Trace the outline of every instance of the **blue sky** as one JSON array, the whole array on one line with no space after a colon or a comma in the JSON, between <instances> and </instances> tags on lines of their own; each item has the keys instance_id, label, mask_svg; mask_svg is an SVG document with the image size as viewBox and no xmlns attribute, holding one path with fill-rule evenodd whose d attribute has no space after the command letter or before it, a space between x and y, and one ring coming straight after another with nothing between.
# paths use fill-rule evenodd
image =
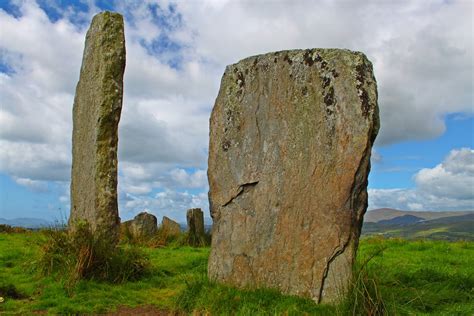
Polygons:
<instances>
[{"instance_id":1,"label":"blue sky","mask_svg":"<svg viewBox=\"0 0 474 316\"><path fill-rule=\"evenodd\" d=\"M209 0L183 2L167 1L2 1L0 5L0 218L33 217L51 219L63 219L69 211L70 143L72 130L71 115L75 85L78 79L85 33L93 15L102 10L114 10L124 14L126 21L127 64L125 76L124 106L119 133L119 205L121 218L127 219L144 210L184 221L186 208L193 207L208 209L206 171L209 116L225 66L251 55L284 49L318 47L348 48L365 52L373 63L378 85L382 127L374 150L369 185L369 208L387 207L417 210L447 210L474 209L473 64L472 3L468 1L403 1L378 3L353 1L327 2L302 1L284 2L215 1Z\"/></svg>"}]
</instances>

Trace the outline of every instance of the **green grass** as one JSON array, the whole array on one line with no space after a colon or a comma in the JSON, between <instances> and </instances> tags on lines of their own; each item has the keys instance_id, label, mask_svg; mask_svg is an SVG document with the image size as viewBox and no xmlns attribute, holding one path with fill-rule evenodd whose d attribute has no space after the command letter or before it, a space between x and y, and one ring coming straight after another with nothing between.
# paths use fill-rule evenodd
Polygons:
<instances>
[{"instance_id":1,"label":"green grass","mask_svg":"<svg viewBox=\"0 0 474 316\"><path fill-rule=\"evenodd\" d=\"M317 315L352 314L353 308L357 307L355 314L363 314L364 308L354 302L361 299L364 287L382 300L384 313L400 315L474 315L474 242L419 241L407 241L399 239L362 239L358 259L358 266L362 265L367 259L376 254L357 275L361 275L362 285L358 284L349 296L350 301L338 306L319 306L306 299L282 295L272 290L243 291L209 282L206 273L209 248L169 247L152 249L143 248L151 260L151 272L140 280L114 284L89 280L79 280L71 291L65 290L65 281L57 275L42 277L37 268L40 256L40 247L47 237L38 232L12 234L0 233L0 296L5 296L5 302L0 304L0 313L30 314L34 311L47 311L52 314L99 313L114 310L120 306L130 306L151 305L163 310L176 310L186 313L191 313L196 310L214 315L277 315L281 314L296 315L306 314ZM362 305L368 301L367 297L362 297Z\"/></svg>"},{"instance_id":2,"label":"green grass","mask_svg":"<svg viewBox=\"0 0 474 316\"><path fill-rule=\"evenodd\" d=\"M411 315L472 315L474 311L474 242L466 242L426 241L422 240L410 241L399 239L362 239L359 251L358 262L362 262L367 255L382 247L387 247L380 255L374 257L367 266L367 274L377 278L378 287L388 309L392 314Z\"/></svg>"}]
</instances>

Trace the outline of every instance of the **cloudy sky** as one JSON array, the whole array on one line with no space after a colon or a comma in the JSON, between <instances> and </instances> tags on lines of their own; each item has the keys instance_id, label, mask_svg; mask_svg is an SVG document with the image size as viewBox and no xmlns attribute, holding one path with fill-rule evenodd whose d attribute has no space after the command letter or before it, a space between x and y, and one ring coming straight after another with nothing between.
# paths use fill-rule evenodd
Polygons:
<instances>
[{"instance_id":1,"label":"cloudy sky","mask_svg":"<svg viewBox=\"0 0 474 316\"><path fill-rule=\"evenodd\" d=\"M201 207L208 211L206 174L208 139L208 120L225 66L248 56L278 50L298 48L346 48L364 52L373 63L378 85L382 127L373 154L369 188L369 208L388 207L415 210L449 210L474 209L473 2L469 0L395 1L328 1L252 1L222 0L168 1L56 0L30 1L0 0L0 218L31 217L60 220L69 213L69 186L71 161L72 105L81 62L85 34L93 15L102 10L113 10L125 15L127 59L124 102L119 131L119 199L120 217L128 219L143 210L185 221L185 210L190 207Z\"/></svg>"}]
</instances>

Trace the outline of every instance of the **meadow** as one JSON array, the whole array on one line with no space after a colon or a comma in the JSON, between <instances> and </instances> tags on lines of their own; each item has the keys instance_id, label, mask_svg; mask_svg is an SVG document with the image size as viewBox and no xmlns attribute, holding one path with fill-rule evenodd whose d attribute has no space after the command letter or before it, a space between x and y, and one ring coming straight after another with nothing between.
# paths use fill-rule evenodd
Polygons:
<instances>
[{"instance_id":1,"label":"meadow","mask_svg":"<svg viewBox=\"0 0 474 316\"><path fill-rule=\"evenodd\" d=\"M126 312L132 314L142 311L168 313L181 314L240 315L418 315L474 315L474 242L459 241L455 242L422 240L410 241L401 239L365 238L361 240L355 271L355 282L346 301L336 306L318 305L307 299L282 295L273 290L239 290L210 282L206 276L209 247L196 248L171 244L165 247L153 248L141 247L152 263L149 272L139 280L114 284L89 280L80 280L71 288L61 276L56 274L45 276L38 270L41 248L47 240L45 232L24 232L20 233L0 233L0 296L5 299L0 305L0 314L80 314Z\"/></svg>"}]
</instances>

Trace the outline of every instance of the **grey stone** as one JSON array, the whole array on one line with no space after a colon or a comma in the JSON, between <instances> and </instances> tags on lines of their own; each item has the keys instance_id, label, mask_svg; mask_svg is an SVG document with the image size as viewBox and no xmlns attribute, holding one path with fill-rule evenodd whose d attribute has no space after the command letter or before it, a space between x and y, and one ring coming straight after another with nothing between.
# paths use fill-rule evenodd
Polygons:
<instances>
[{"instance_id":1,"label":"grey stone","mask_svg":"<svg viewBox=\"0 0 474 316\"><path fill-rule=\"evenodd\" d=\"M123 84L123 77L125 66L125 46L123 18L119 13L103 12L95 16L87 33L79 81L76 88L73 111L72 167L71 188L71 210L69 224L72 231L81 223L88 223L94 235L104 239L109 239L111 245L118 243L120 218L118 214L117 195L117 155L118 137L117 132L122 106Z\"/></svg>"},{"instance_id":2,"label":"grey stone","mask_svg":"<svg viewBox=\"0 0 474 316\"><path fill-rule=\"evenodd\" d=\"M160 227L163 232L166 236L174 236L174 237L178 236L181 232L181 228L179 224L175 221L165 216L163 216L162 222Z\"/></svg>"},{"instance_id":3,"label":"grey stone","mask_svg":"<svg viewBox=\"0 0 474 316\"><path fill-rule=\"evenodd\" d=\"M157 232L157 217L152 214L146 212L142 212L136 215L129 225L129 231L134 239L145 239L153 237Z\"/></svg>"},{"instance_id":4,"label":"grey stone","mask_svg":"<svg viewBox=\"0 0 474 316\"><path fill-rule=\"evenodd\" d=\"M205 244L205 238L204 219L202 210L199 208L192 208L187 211L187 220L188 232L189 244L197 246Z\"/></svg>"},{"instance_id":5,"label":"grey stone","mask_svg":"<svg viewBox=\"0 0 474 316\"><path fill-rule=\"evenodd\" d=\"M310 49L277 52L247 58L226 68L210 120L210 136L208 168L210 210L213 219L212 244L208 267L209 279L241 287L262 287L279 289L283 293L308 297L317 302L338 301L349 285L363 218L367 205L367 179L370 167L370 155L372 146L379 129L376 83L370 62L362 53L336 49Z\"/></svg>"}]
</instances>

